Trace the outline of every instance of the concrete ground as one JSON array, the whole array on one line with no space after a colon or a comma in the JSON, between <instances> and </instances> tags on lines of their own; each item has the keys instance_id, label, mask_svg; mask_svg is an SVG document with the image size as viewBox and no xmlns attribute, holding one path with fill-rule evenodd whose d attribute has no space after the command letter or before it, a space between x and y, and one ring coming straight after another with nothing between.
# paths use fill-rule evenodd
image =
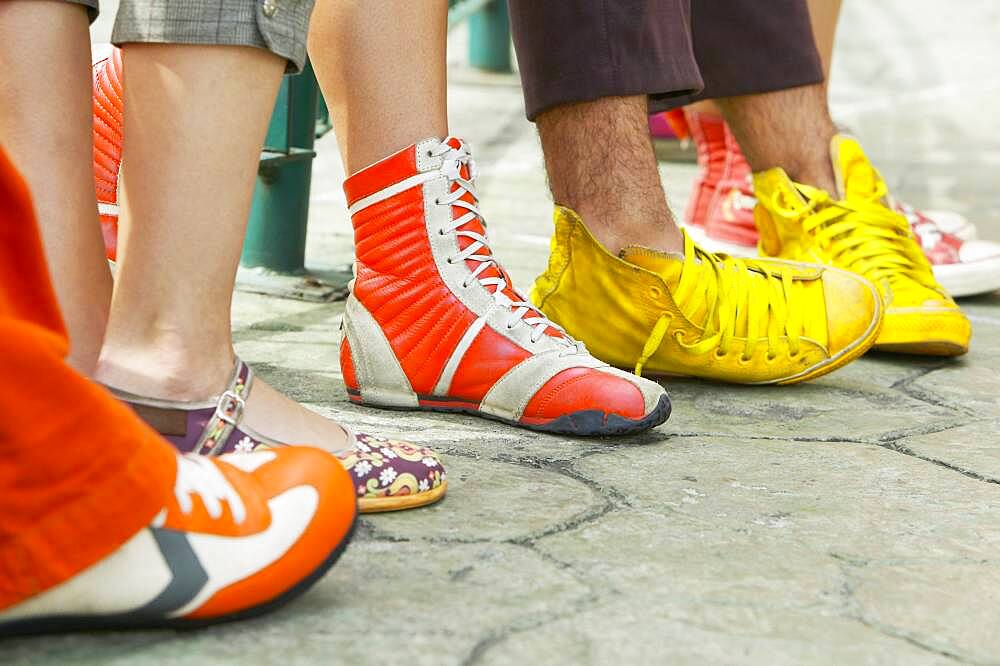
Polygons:
<instances>
[{"instance_id":1,"label":"concrete ground","mask_svg":"<svg viewBox=\"0 0 1000 666\"><path fill-rule=\"evenodd\" d=\"M264 619L187 634L157 632L19 640L0 645L0 663L105 664L315 664L906 663L1000 663L1000 514L1000 293L963 301L976 330L971 353L962 359L944 360L873 354L820 381L787 388L746 388L679 380L669 382L675 413L668 423L641 437L589 441L535 434L468 417L389 413L349 406L336 360L342 304L302 303L239 293L234 322L239 351L263 376L313 408L365 430L397 435L434 446L443 453L451 485L445 501L423 510L364 518L353 545L333 571L297 603ZM994 67L1000 8L987 2L951 3L945 17L931 0L847 1L831 90L835 116L860 136L898 194L918 206L959 209L978 223L982 236L1000 240L1000 207L994 172L1000 163L1000 77ZM523 118L519 90L511 78L474 76L457 68L451 88L453 127L472 142L482 167L482 195L498 254L524 289L545 264L551 213L535 134ZM334 138L320 141L312 206L309 264L318 269L342 268L352 257ZM682 209L694 167L668 164L663 173L673 204Z\"/></svg>"}]
</instances>

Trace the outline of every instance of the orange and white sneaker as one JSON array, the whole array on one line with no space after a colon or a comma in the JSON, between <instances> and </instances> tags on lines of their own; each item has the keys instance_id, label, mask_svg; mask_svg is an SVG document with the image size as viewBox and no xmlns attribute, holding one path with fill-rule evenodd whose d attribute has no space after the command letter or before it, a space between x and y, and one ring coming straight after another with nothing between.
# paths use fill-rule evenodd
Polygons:
<instances>
[{"instance_id":1,"label":"orange and white sneaker","mask_svg":"<svg viewBox=\"0 0 1000 666\"><path fill-rule=\"evenodd\" d=\"M109 556L62 583L0 612L0 636L102 629L187 628L250 617L273 610L306 591L333 565L350 540L356 516L355 495L351 479L331 455L305 447L213 458L192 455L178 456L176 481L162 511L151 522Z\"/></svg>"},{"instance_id":2,"label":"orange and white sneaker","mask_svg":"<svg viewBox=\"0 0 1000 666\"><path fill-rule=\"evenodd\" d=\"M124 121L123 67L121 50L106 44L95 48L92 55L93 97L93 153L94 177L101 227L108 259L115 260L117 248L118 212L118 192L122 153Z\"/></svg>"},{"instance_id":3,"label":"orange and white sneaker","mask_svg":"<svg viewBox=\"0 0 1000 666\"><path fill-rule=\"evenodd\" d=\"M400 151L351 176L344 185L355 231L356 251L355 276L345 308L341 366L351 401L377 407L467 412L542 431L580 435L611 435L642 431L664 422L669 416L670 402L662 386L599 362L513 288L511 279L491 252L474 185L476 170L468 145L453 136L443 140L429 138Z\"/></svg>"}]
</instances>

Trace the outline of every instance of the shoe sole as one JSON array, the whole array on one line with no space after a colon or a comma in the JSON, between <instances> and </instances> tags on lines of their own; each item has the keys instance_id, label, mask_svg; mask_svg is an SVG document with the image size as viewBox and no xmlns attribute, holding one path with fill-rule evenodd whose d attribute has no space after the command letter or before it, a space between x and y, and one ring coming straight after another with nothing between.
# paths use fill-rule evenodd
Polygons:
<instances>
[{"instance_id":1,"label":"shoe sole","mask_svg":"<svg viewBox=\"0 0 1000 666\"><path fill-rule=\"evenodd\" d=\"M445 480L438 487L425 492L420 492L409 495L397 496L382 498L362 498L358 499L359 512L365 514L397 511L417 508L440 501L446 493L447 481Z\"/></svg>"},{"instance_id":2,"label":"shoe sole","mask_svg":"<svg viewBox=\"0 0 1000 666\"><path fill-rule=\"evenodd\" d=\"M965 355L968 351L968 347L951 341L939 340L923 340L918 342L906 343L893 343L879 344L874 347L875 351L890 353L929 356L951 357Z\"/></svg>"},{"instance_id":3,"label":"shoe sole","mask_svg":"<svg viewBox=\"0 0 1000 666\"><path fill-rule=\"evenodd\" d=\"M962 297L993 292L1000 289L1000 257L964 264L944 264L933 266L934 277L952 297Z\"/></svg>"},{"instance_id":4,"label":"shoe sole","mask_svg":"<svg viewBox=\"0 0 1000 666\"><path fill-rule=\"evenodd\" d=\"M353 538L357 523L357 512L351 525L341 542L319 566L294 586L268 602L227 615L211 618L186 619L182 618L136 618L128 615L86 616L51 616L21 620L0 627L0 637L29 636L43 634L58 634L91 631L148 630L161 629L189 630L252 618L266 614L278 609L306 592L335 564Z\"/></svg>"},{"instance_id":5,"label":"shoe sole","mask_svg":"<svg viewBox=\"0 0 1000 666\"><path fill-rule=\"evenodd\" d=\"M363 400L357 390L348 389L349 398L353 404L399 411L427 411L449 413L462 413L481 417L526 429L554 434L595 437L634 434L648 430L665 422L671 414L671 404L668 395L662 395L652 411L641 419L629 419L599 410L583 410L564 415L547 422L534 424L515 421L483 412L473 407L461 406L447 406L437 399L431 404L421 404L417 407L408 407L381 405Z\"/></svg>"}]
</instances>

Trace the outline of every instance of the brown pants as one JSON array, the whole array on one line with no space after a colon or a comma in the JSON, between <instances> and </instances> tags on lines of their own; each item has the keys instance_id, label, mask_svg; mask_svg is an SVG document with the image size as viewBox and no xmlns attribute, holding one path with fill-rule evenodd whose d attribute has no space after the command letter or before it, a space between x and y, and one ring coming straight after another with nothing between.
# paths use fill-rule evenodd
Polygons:
<instances>
[{"instance_id":1,"label":"brown pants","mask_svg":"<svg viewBox=\"0 0 1000 666\"><path fill-rule=\"evenodd\" d=\"M509 0L514 41L523 85L527 117L532 120L540 113L554 106L612 96L648 94L651 111L661 111L698 100L766 92L821 82L824 75L813 39L806 0L549 0Z\"/></svg>"}]
</instances>

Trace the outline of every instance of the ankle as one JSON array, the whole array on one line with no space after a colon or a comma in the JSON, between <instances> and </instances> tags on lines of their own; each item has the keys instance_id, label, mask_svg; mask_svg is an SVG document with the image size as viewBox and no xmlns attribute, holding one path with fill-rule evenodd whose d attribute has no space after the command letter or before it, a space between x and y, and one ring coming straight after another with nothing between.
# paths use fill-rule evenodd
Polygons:
<instances>
[{"instance_id":1,"label":"ankle","mask_svg":"<svg viewBox=\"0 0 1000 666\"><path fill-rule=\"evenodd\" d=\"M666 252L683 252L684 243L678 228L669 212L664 217L641 217L637 219L617 219L612 216L577 211L594 237L613 255L618 256L625 247L639 246Z\"/></svg>"},{"instance_id":2,"label":"ankle","mask_svg":"<svg viewBox=\"0 0 1000 666\"><path fill-rule=\"evenodd\" d=\"M153 344L142 346L122 346L106 343L102 350L94 376L95 380L115 388L144 396L169 400L192 401L207 399L216 396L224 390L231 376L235 358L230 346L210 354L183 347Z\"/></svg>"}]
</instances>

